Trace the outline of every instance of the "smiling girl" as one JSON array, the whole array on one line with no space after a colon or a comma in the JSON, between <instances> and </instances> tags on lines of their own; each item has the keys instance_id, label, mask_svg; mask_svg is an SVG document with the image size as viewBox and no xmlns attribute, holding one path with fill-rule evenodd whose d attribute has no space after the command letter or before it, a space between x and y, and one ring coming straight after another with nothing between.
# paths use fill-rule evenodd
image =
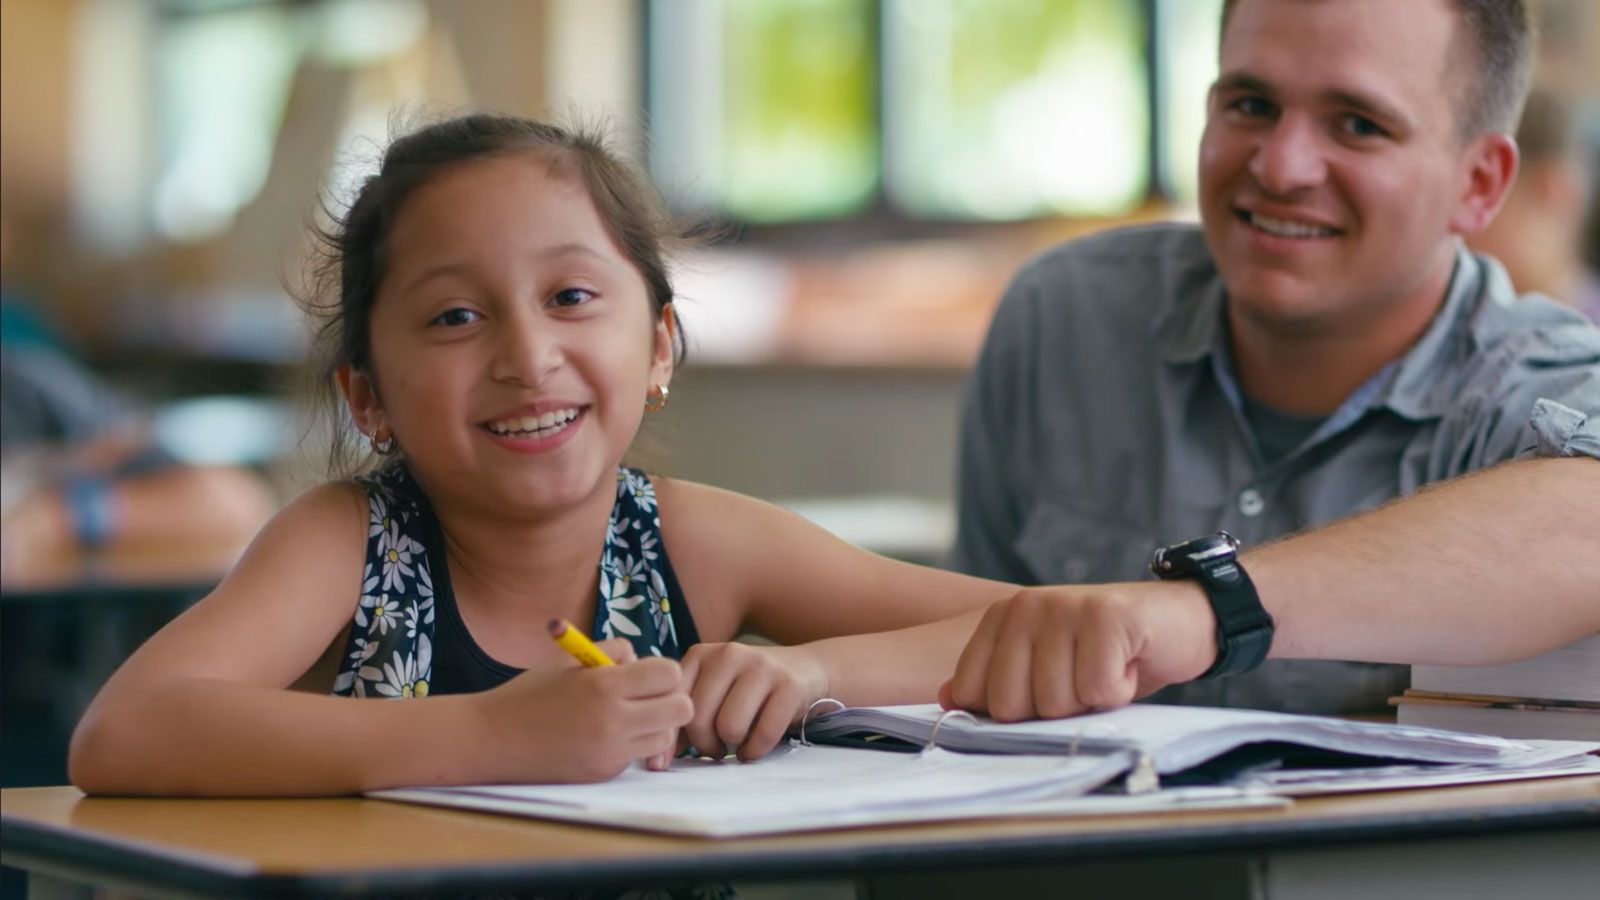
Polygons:
<instances>
[{"instance_id":1,"label":"smiling girl","mask_svg":"<svg viewBox=\"0 0 1600 900\"><path fill-rule=\"evenodd\" d=\"M815 699L830 695L852 705L928 701L952 670L975 616L929 624L1010 596L1010 586L898 563L857 550L776 506L620 466L646 412L664 407L681 344L663 250L668 221L647 185L592 137L526 120L472 114L400 137L326 238L333 295L315 304L329 375L380 463L366 476L320 485L297 498L268 524L221 586L145 644L103 688L73 735L71 779L89 793L212 795L334 794L405 785L599 780L642 758L657 768L680 746L733 749L745 760L766 754ZM581 669L548 638L553 617L578 623L625 665ZM746 630L772 638L773 648L729 643Z\"/></svg>"}]
</instances>

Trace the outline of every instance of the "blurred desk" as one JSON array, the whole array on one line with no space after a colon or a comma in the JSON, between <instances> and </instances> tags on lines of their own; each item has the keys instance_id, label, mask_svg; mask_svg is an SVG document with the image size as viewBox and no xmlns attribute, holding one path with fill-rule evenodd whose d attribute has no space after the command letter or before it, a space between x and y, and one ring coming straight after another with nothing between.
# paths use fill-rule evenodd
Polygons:
<instances>
[{"instance_id":1,"label":"blurred desk","mask_svg":"<svg viewBox=\"0 0 1600 900\"><path fill-rule=\"evenodd\" d=\"M241 548L214 546L30 560L19 566L8 565L0 577L0 783L11 786L59 783L65 780L67 744L76 721L105 680L147 638L212 589L235 560Z\"/></svg>"},{"instance_id":2,"label":"blurred desk","mask_svg":"<svg viewBox=\"0 0 1600 900\"><path fill-rule=\"evenodd\" d=\"M823 497L776 501L781 505L849 543L882 555L923 565L939 566L953 544L955 533L955 513L951 503L903 495L864 495L849 497Z\"/></svg>"},{"instance_id":3,"label":"blurred desk","mask_svg":"<svg viewBox=\"0 0 1600 900\"><path fill-rule=\"evenodd\" d=\"M203 593L216 585L236 561L242 548L232 544L225 546L193 546L177 548L137 548L124 552L89 555L69 554L9 564L0 572L0 603L59 602L98 598L129 602Z\"/></svg>"},{"instance_id":4,"label":"blurred desk","mask_svg":"<svg viewBox=\"0 0 1600 900\"><path fill-rule=\"evenodd\" d=\"M1535 781L1312 798L1286 809L1181 811L1153 815L994 820L873 828L731 840L703 840L580 826L355 798L220 800L216 799L86 798L73 787L9 789L0 794L0 860L31 871L41 895L67 896L66 882L111 885L154 896L253 896L384 897L612 888L708 879L773 883L858 878L871 899L1007 896L1225 897L1301 900L1341 897L1591 897L1600 875L1600 775Z\"/></svg>"}]
</instances>

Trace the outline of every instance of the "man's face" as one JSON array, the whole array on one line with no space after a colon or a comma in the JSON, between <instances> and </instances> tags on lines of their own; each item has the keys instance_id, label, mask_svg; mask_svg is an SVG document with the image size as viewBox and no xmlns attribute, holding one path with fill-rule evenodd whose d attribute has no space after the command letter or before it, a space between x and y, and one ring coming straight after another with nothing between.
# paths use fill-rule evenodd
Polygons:
<instances>
[{"instance_id":1,"label":"man's face","mask_svg":"<svg viewBox=\"0 0 1600 900\"><path fill-rule=\"evenodd\" d=\"M1455 13L1445 0L1239 0L1221 42L1219 77L1211 92L1199 166L1202 213L1206 238L1226 285L1234 313L1273 331L1325 333L1378 317L1397 303L1439 301L1440 273L1449 267L1453 221L1470 182L1468 152L1459 139L1456 85L1463 69L1446 62L1454 46Z\"/></svg>"}]
</instances>

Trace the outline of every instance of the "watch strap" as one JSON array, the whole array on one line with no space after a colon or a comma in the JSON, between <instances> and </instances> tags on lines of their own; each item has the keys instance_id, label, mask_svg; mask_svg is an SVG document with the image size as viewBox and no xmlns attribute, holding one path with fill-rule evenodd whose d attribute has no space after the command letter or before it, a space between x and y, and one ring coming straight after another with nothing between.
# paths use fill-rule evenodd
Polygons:
<instances>
[{"instance_id":1,"label":"watch strap","mask_svg":"<svg viewBox=\"0 0 1600 900\"><path fill-rule=\"evenodd\" d=\"M1274 630L1274 620L1261 604L1254 586L1245 570L1236 560L1230 558L1200 567L1196 574L1207 595L1216 619L1217 656L1214 662L1199 678L1206 679L1245 672L1258 667L1266 658L1270 649Z\"/></svg>"}]
</instances>

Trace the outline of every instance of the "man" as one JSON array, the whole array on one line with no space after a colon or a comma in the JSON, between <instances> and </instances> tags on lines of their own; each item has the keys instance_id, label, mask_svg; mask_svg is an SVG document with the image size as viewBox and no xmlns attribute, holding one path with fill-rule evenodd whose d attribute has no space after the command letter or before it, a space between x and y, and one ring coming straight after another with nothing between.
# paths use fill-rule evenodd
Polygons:
<instances>
[{"instance_id":1,"label":"man","mask_svg":"<svg viewBox=\"0 0 1600 900\"><path fill-rule=\"evenodd\" d=\"M1459 244L1493 218L1517 170L1512 130L1529 80L1529 27L1521 0L1233 0L1225 5L1219 64L1200 153L1202 228L1165 226L1119 231L1064 245L1030 264L1007 291L968 389L963 425L956 568L981 576L1057 587L1026 590L986 613L967 645L944 701L1007 719L1062 715L1126 702L1164 685L1227 674L1171 688L1153 699L1332 713L1374 711L1407 683L1404 667L1303 660L1484 663L1530 655L1600 629L1600 461L1600 334L1573 312L1541 298L1518 301L1501 267ZM1197 577L1139 583L1152 548L1227 530L1250 549L1295 532L1318 529L1247 552L1236 563L1220 537L1168 551L1168 573ZM1426 492L1420 487L1518 459ZM1400 496L1408 499L1327 527Z\"/></svg>"}]
</instances>

